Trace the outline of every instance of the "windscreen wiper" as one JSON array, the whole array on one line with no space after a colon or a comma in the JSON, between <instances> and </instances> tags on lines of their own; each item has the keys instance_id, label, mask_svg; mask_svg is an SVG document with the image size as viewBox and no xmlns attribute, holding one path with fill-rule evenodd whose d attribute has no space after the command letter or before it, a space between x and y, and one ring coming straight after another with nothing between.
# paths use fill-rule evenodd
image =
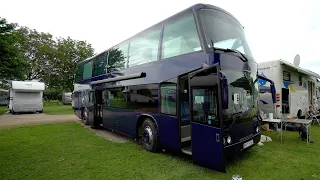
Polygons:
<instances>
[{"instance_id":1,"label":"windscreen wiper","mask_svg":"<svg viewBox=\"0 0 320 180\"><path fill-rule=\"evenodd\" d=\"M248 60L243 53L238 50L235 49L223 48L214 47L214 43L212 39L210 37L211 45L214 51L219 50L225 52L231 52L236 53L241 55L240 59L244 62L247 62Z\"/></svg>"}]
</instances>

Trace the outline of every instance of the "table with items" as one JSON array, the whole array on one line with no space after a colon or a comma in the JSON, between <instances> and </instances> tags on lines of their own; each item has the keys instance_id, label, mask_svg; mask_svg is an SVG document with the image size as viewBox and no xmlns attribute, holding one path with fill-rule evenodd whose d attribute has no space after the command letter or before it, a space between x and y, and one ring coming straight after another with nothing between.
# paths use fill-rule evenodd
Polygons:
<instances>
[{"instance_id":1,"label":"table with items","mask_svg":"<svg viewBox=\"0 0 320 180\"><path fill-rule=\"evenodd\" d=\"M281 140L282 143L283 132L282 134L283 126L285 126L285 131L286 129L286 124L297 123L298 123L306 127L307 139L307 145L309 144L309 140L311 135L311 126L312 120L304 119L274 119L266 118L261 121L266 122L280 124L281 130L280 128Z\"/></svg>"}]
</instances>

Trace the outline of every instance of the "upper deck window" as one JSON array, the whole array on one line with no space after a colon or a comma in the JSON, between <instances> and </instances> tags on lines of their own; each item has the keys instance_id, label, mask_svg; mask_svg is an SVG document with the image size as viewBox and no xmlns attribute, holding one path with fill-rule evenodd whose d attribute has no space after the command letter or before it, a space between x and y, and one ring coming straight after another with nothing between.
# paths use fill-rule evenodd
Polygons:
<instances>
[{"instance_id":1,"label":"upper deck window","mask_svg":"<svg viewBox=\"0 0 320 180\"><path fill-rule=\"evenodd\" d=\"M79 63L76 68L75 77L75 82L78 82L82 80L83 78L83 70L84 64L83 63Z\"/></svg>"},{"instance_id":2,"label":"upper deck window","mask_svg":"<svg viewBox=\"0 0 320 180\"><path fill-rule=\"evenodd\" d=\"M89 61L84 64L83 73L83 79L87 79L92 77L92 73L93 61L91 60Z\"/></svg>"},{"instance_id":3,"label":"upper deck window","mask_svg":"<svg viewBox=\"0 0 320 180\"><path fill-rule=\"evenodd\" d=\"M123 43L110 49L108 52L109 52L108 57L108 62L107 71L108 73L113 72L119 71L125 69L128 53L128 43L126 42L124 43Z\"/></svg>"},{"instance_id":4,"label":"upper deck window","mask_svg":"<svg viewBox=\"0 0 320 180\"><path fill-rule=\"evenodd\" d=\"M221 11L212 9L202 9L197 12L199 15L202 26L204 31L207 44L208 48L212 48L212 46L218 48L229 49L233 49L238 50L244 54L250 56L252 56L251 52L247 43L244 33L243 28L238 21L231 16Z\"/></svg>"},{"instance_id":5,"label":"upper deck window","mask_svg":"<svg viewBox=\"0 0 320 180\"><path fill-rule=\"evenodd\" d=\"M195 23L194 18L192 11L188 11L178 16L168 20L165 24L163 36L162 49L162 59L169 58L171 57L189 53L201 50L200 42Z\"/></svg>"},{"instance_id":6,"label":"upper deck window","mask_svg":"<svg viewBox=\"0 0 320 180\"><path fill-rule=\"evenodd\" d=\"M128 67L132 67L138 65L139 65L157 60L159 43L160 38L161 26L159 25L152 28L150 29L145 32L143 32L133 39L130 43L129 56L128 63Z\"/></svg>"},{"instance_id":7,"label":"upper deck window","mask_svg":"<svg viewBox=\"0 0 320 180\"><path fill-rule=\"evenodd\" d=\"M104 74L106 74L106 70L107 58L108 52L106 51L100 54L96 57L94 58L93 63L93 76L98 76Z\"/></svg>"}]
</instances>

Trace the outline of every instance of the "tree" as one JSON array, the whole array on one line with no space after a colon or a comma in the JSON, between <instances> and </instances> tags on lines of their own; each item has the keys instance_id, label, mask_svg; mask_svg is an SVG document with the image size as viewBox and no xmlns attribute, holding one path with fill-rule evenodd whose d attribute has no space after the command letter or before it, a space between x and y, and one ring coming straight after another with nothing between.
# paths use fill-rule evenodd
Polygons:
<instances>
[{"instance_id":1,"label":"tree","mask_svg":"<svg viewBox=\"0 0 320 180\"><path fill-rule=\"evenodd\" d=\"M78 63L94 55L94 50L91 45L85 41L82 41L74 40L69 37L67 39L63 38L58 38L57 41L57 55L54 62L56 68L57 68L58 72L55 76L55 78L59 79L58 83L61 83L61 87L66 91L70 91L73 89L74 77L75 70Z\"/></svg>"},{"instance_id":2,"label":"tree","mask_svg":"<svg viewBox=\"0 0 320 180\"><path fill-rule=\"evenodd\" d=\"M0 82L1 87L4 84L5 80L11 80L24 79L24 75L26 63L23 58L23 56L20 51L16 48L16 43L18 38L15 33L14 34L16 27L19 25L12 23L8 23L5 18L0 18L0 64L1 62L0 69L0 78L1 84Z\"/></svg>"},{"instance_id":3,"label":"tree","mask_svg":"<svg viewBox=\"0 0 320 180\"><path fill-rule=\"evenodd\" d=\"M47 82L48 78L51 74L54 68L51 62L54 60L56 52L56 46L55 48L56 43L53 39L52 35L48 33L39 32L34 29L33 30L27 27L20 27L15 33L18 38L17 45L16 45L19 49L19 50L23 55L24 61L28 62L27 63L27 70L25 76L26 80L38 79Z\"/></svg>"}]
</instances>

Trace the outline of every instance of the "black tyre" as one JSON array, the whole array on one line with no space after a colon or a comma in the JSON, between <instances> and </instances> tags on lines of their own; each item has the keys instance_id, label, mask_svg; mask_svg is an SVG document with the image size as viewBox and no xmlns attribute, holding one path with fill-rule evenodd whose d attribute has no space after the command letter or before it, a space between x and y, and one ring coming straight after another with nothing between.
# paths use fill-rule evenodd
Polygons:
<instances>
[{"instance_id":1,"label":"black tyre","mask_svg":"<svg viewBox=\"0 0 320 180\"><path fill-rule=\"evenodd\" d=\"M149 119L145 119L143 123L142 122L141 131L142 145L143 145L145 149L151 152L153 152L157 151L158 146L157 145L158 141L157 136L157 132L154 123Z\"/></svg>"},{"instance_id":2,"label":"black tyre","mask_svg":"<svg viewBox=\"0 0 320 180\"><path fill-rule=\"evenodd\" d=\"M89 124L88 117L88 112L87 108L84 108L82 111L82 120L85 125L88 125Z\"/></svg>"}]
</instances>

